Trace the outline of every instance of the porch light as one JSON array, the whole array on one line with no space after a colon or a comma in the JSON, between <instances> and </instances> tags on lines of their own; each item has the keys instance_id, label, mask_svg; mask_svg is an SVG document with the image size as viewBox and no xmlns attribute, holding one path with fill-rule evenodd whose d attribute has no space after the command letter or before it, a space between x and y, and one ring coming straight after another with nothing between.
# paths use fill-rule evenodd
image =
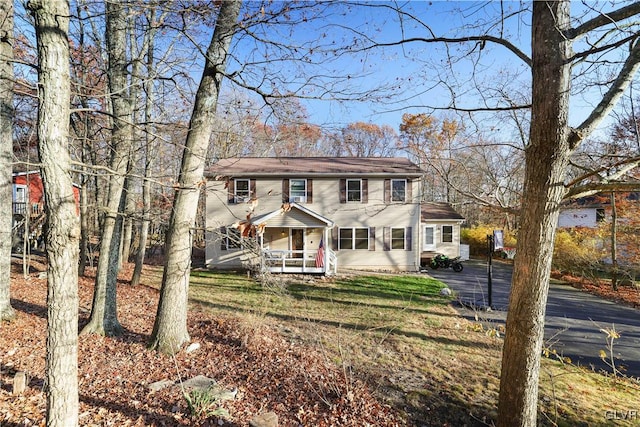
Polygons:
<instances>
[{"instance_id":1,"label":"porch light","mask_svg":"<svg viewBox=\"0 0 640 427\"><path fill-rule=\"evenodd\" d=\"M281 235L283 238L286 234L285 229L281 229Z\"/></svg>"}]
</instances>

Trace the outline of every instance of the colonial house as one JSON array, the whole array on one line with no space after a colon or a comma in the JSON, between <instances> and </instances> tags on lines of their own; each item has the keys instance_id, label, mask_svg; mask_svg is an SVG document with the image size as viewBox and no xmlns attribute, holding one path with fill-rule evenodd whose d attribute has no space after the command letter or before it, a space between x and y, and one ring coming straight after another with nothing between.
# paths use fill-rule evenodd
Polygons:
<instances>
[{"instance_id":1,"label":"colonial house","mask_svg":"<svg viewBox=\"0 0 640 427\"><path fill-rule=\"evenodd\" d=\"M421 206L421 216L422 220L421 229L421 265L426 265L431 258L437 253L441 253L451 257L455 257L460 256L460 228L465 219L447 203L425 202Z\"/></svg>"},{"instance_id":2,"label":"colonial house","mask_svg":"<svg viewBox=\"0 0 640 427\"><path fill-rule=\"evenodd\" d=\"M460 254L460 225L465 219L446 203L420 203L420 178L423 172L406 158L315 158L234 158L221 160L207 171L207 230L206 265L210 268L242 268L252 264L273 272L334 274L338 267L348 269L415 271L437 252L456 257Z\"/></svg>"},{"instance_id":3,"label":"colonial house","mask_svg":"<svg viewBox=\"0 0 640 427\"><path fill-rule=\"evenodd\" d=\"M252 263L272 272L288 272L334 274L338 267L348 269L418 271L423 247L420 239L422 211L420 201L421 190L420 185L421 169L406 158L355 158L316 157L312 158L233 158L220 160L207 171L206 211L207 227L206 265L210 268L240 268Z\"/></svg>"}]
</instances>

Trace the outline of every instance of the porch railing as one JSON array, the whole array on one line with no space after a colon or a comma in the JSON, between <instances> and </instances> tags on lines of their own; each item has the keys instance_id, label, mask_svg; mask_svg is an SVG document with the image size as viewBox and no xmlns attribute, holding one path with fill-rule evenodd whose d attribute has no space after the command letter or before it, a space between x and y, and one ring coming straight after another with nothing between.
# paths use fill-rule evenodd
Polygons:
<instances>
[{"instance_id":1,"label":"porch railing","mask_svg":"<svg viewBox=\"0 0 640 427\"><path fill-rule=\"evenodd\" d=\"M13 202L13 214L26 215L29 211L31 216L39 216L42 212L42 206L37 203L31 203L31 204L24 202Z\"/></svg>"},{"instance_id":2,"label":"porch railing","mask_svg":"<svg viewBox=\"0 0 640 427\"><path fill-rule=\"evenodd\" d=\"M326 248L325 250L326 260L321 267L316 266L316 260L317 250L309 250L305 251L299 250L264 250L262 253L262 261L264 269L271 272L282 273L308 273L335 274L337 271L337 257L333 250Z\"/></svg>"}]
</instances>

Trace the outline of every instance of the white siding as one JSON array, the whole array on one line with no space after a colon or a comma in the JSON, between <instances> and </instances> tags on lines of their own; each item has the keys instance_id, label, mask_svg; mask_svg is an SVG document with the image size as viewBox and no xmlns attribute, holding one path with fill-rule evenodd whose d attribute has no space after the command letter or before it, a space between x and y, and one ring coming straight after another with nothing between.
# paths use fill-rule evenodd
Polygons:
<instances>
[{"instance_id":1,"label":"white siding","mask_svg":"<svg viewBox=\"0 0 640 427\"><path fill-rule=\"evenodd\" d=\"M384 204L384 182L382 178L368 179L368 203L354 202L340 203L339 178L318 178L314 177L312 187L312 202L300 204L312 211L334 222L336 228L346 227L363 228L375 227L375 250L337 250L338 264L339 268L414 271L418 269L420 248L420 208L418 197L420 193L418 180L413 182L412 196L413 200L409 203ZM227 190L222 181L208 181L207 190L207 232L206 264L210 267L219 266L240 267L242 262L241 254L221 250L217 232L221 226L228 226L240 220L244 220L254 206L252 217L267 214L279 209L282 204L282 179L256 179L257 204L252 205L247 203L229 204ZM268 227L287 227L315 228L306 233L308 250L319 244L321 222L299 211L292 211L267 222ZM384 250L384 227L412 227L411 250ZM287 243L280 239L277 232L264 238L270 249L281 248ZM328 248L337 249L337 245L331 240L324 243Z\"/></svg>"},{"instance_id":2,"label":"white siding","mask_svg":"<svg viewBox=\"0 0 640 427\"><path fill-rule=\"evenodd\" d=\"M558 226L567 228L572 227L596 227L597 221L596 212L596 208L573 208L571 209L564 209L560 211L558 222Z\"/></svg>"}]
</instances>

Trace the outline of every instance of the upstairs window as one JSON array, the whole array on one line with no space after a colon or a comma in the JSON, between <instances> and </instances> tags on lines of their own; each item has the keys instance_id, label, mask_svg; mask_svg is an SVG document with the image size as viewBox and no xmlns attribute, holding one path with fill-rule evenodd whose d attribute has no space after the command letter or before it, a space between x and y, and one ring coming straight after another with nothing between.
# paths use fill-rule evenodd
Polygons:
<instances>
[{"instance_id":1,"label":"upstairs window","mask_svg":"<svg viewBox=\"0 0 640 427\"><path fill-rule=\"evenodd\" d=\"M251 199L250 184L250 179L236 179L234 187L235 191L234 197L236 203L242 203L247 202Z\"/></svg>"},{"instance_id":2,"label":"upstairs window","mask_svg":"<svg viewBox=\"0 0 640 427\"><path fill-rule=\"evenodd\" d=\"M289 197L289 201L299 203L306 203L307 199L307 179L290 179Z\"/></svg>"},{"instance_id":3,"label":"upstairs window","mask_svg":"<svg viewBox=\"0 0 640 427\"><path fill-rule=\"evenodd\" d=\"M406 186L407 182L403 179L399 180L394 178L391 182L391 202L405 202L406 198Z\"/></svg>"},{"instance_id":4,"label":"upstairs window","mask_svg":"<svg viewBox=\"0 0 640 427\"><path fill-rule=\"evenodd\" d=\"M346 193L348 202L362 202L362 181L359 179L346 179Z\"/></svg>"}]
</instances>

